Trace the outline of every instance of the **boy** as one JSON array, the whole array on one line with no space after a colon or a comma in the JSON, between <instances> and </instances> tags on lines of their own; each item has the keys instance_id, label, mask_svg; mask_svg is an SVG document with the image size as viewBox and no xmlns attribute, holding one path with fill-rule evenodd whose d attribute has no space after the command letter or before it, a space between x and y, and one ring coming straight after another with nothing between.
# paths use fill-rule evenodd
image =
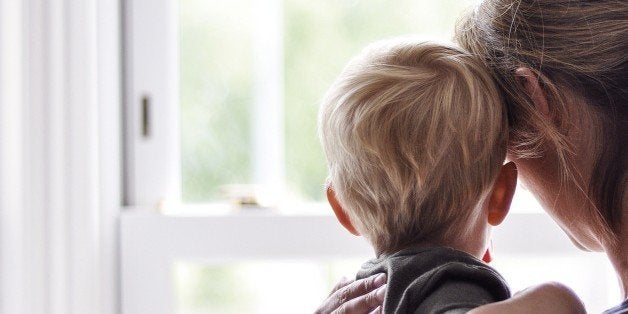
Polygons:
<instances>
[{"instance_id":1,"label":"boy","mask_svg":"<svg viewBox=\"0 0 628 314\"><path fill-rule=\"evenodd\" d=\"M504 164L508 132L505 106L489 74L480 62L458 48L408 39L396 39L371 45L349 63L326 95L320 109L319 132L328 162L329 176L327 187L327 197L338 220L351 233L364 236L374 247L377 257L363 265L358 278L384 272L388 278L386 298L383 307L385 313L462 313L481 305L510 298L510 292L502 277L479 259L490 260L489 241L491 227L500 224L507 214L516 185L517 173L513 163Z\"/></svg>"}]
</instances>

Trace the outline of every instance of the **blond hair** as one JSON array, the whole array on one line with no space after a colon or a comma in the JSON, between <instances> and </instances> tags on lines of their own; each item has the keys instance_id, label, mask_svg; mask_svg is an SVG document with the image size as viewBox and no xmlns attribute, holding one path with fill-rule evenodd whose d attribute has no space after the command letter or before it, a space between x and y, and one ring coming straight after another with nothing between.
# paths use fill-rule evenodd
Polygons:
<instances>
[{"instance_id":1,"label":"blond hair","mask_svg":"<svg viewBox=\"0 0 628 314\"><path fill-rule=\"evenodd\" d=\"M321 106L319 118L319 133L328 163L329 183L357 229L368 238L379 253L393 252L412 244L424 241L443 240L459 227L463 227L492 186L505 157L507 136L507 119L500 95L490 76L481 63L462 50L451 46L417 41L405 38L380 42L370 46L350 62L327 93Z\"/></svg>"},{"instance_id":2,"label":"blond hair","mask_svg":"<svg viewBox=\"0 0 628 314\"><path fill-rule=\"evenodd\" d=\"M620 231L626 175L628 128L628 79L628 2L623 0L580 1L564 0L486 0L461 19L456 31L456 39L461 46L486 61L507 102L511 130L509 148L514 157L525 158L539 157L547 153L556 154L560 160L563 179L575 184L580 171L574 165L574 159L594 154L595 165L587 186L581 187L591 199L590 222L608 242L613 242ZM575 119L570 118L568 104L575 101L588 105L583 107L597 119L596 128L591 130L599 148L591 147L589 152L574 152L567 135ZM549 119L537 110L529 94L516 78L515 70L520 67L530 68L537 77L549 103Z\"/></svg>"}]
</instances>

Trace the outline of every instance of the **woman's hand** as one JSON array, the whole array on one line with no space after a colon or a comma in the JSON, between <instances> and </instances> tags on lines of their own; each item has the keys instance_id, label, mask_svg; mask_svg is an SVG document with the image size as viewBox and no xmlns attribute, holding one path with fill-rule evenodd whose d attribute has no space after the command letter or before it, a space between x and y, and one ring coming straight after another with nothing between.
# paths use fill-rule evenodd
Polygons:
<instances>
[{"instance_id":1,"label":"woman's hand","mask_svg":"<svg viewBox=\"0 0 628 314\"><path fill-rule=\"evenodd\" d=\"M315 314L353 314L382 313L382 306L386 292L386 285L387 279L386 274L378 274L364 279L356 280L345 278L338 282L322 305L316 310Z\"/></svg>"}]
</instances>

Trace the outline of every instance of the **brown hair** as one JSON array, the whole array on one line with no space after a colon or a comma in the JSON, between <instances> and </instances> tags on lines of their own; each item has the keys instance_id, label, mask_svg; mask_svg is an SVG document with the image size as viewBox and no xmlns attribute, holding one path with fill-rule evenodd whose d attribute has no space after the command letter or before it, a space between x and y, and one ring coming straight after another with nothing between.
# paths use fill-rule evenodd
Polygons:
<instances>
[{"instance_id":1,"label":"brown hair","mask_svg":"<svg viewBox=\"0 0 628 314\"><path fill-rule=\"evenodd\" d=\"M319 133L328 162L329 174L328 182L357 229L368 238L378 253L391 253L413 244L442 241L452 245L466 235L471 227L468 219L478 214L478 207L491 188L505 157L507 138L507 122L505 108L499 92L483 63L458 48L408 39L397 39L373 44L352 60L326 94L321 106L319 120Z\"/></svg>"},{"instance_id":2,"label":"brown hair","mask_svg":"<svg viewBox=\"0 0 628 314\"><path fill-rule=\"evenodd\" d=\"M599 148L595 152L595 163L587 192L595 209L592 214L600 221L607 233L618 235L621 228L622 203L626 177L626 156L628 129L628 77L628 1L620 0L579 1L575 0L486 0L463 18L456 29L456 39L463 47L480 56L486 61L505 97L508 105L511 133L510 152L520 158L538 157L544 153L541 148L551 143L562 162L565 178L572 177L577 170L570 165L570 146L565 135L571 121L567 118L567 102L576 99L589 105L587 110L599 119L595 136ZM528 94L516 80L515 70L520 67L530 68L537 76L550 104L550 120L538 113Z\"/></svg>"}]
</instances>

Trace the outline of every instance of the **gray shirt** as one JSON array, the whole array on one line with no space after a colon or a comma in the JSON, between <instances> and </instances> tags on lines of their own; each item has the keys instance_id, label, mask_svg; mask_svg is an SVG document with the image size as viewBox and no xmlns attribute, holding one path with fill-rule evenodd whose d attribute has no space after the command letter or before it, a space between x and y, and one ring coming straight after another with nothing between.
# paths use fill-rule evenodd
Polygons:
<instances>
[{"instance_id":1,"label":"gray shirt","mask_svg":"<svg viewBox=\"0 0 628 314\"><path fill-rule=\"evenodd\" d=\"M484 304L500 301L510 297L510 292L503 278L493 269L481 261L467 253L449 248L437 247L433 248L409 248L387 256L383 256L365 263L357 275L358 280L379 273L387 273L388 279L387 294L384 303L384 313L445 313L450 314L464 313L469 310Z\"/></svg>"}]
</instances>

